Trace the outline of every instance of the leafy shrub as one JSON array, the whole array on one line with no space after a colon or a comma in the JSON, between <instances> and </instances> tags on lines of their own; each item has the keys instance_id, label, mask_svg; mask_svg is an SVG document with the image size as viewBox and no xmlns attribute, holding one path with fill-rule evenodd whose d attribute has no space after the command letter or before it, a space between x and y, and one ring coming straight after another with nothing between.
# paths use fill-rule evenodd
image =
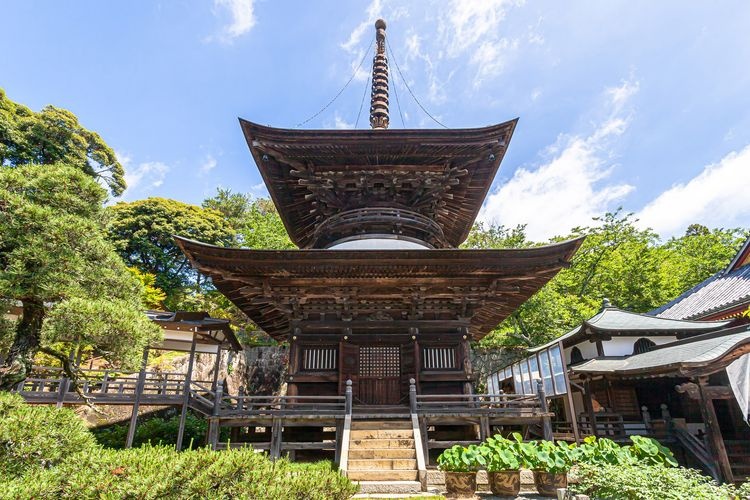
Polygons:
<instances>
[{"instance_id":1,"label":"leafy shrub","mask_svg":"<svg viewBox=\"0 0 750 500\"><path fill-rule=\"evenodd\" d=\"M575 450L575 446L562 441L554 443L550 441L532 441L527 444L531 449L524 447L526 465L533 470L538 470L553 473L567 473L575 462L576 455Z\"/></svg>"},{"instance_id":2,"label":"leafy shrub","mask_svg":"<svg viewBox=\"0 0 750 500\"><path fill-rule=\"evenodd\" d=\"M521 436L517 433L513 433L514 440L508 439L499 434L493 437L488 438L485 442L480 445L480 452L484 456L486 464L486 471L491 472L514 470L518 470L524 465L523 456L519 449L523 445Z\"/></svg>"},{"instance_id":3,"label":"leafy shrub","mask_svg":"<svg viewBox=\"0 0 750 500\"><path fill-rule=\"evenodd\" d=\"M137 425L133 443L133 447L139 447L145 444L160 445L176 444L179 424L179 416L173 416L168 418L152 417L144 420ZM124 448L129 424L118 424L91 430L97 440L103 447L118 449ZM183 442L185 447L197 448L203 446L207 430L207 424L205 420L188 413L185 425ZM228 436L228 429L224 428L222 432Z\"/></svg>"},{"instance_id":4,"label":"leafy shrub","mask_svg":"<svg viewBox=\"0 0 750 500\"><path fill-rule=\"evenodd\" d=\"M456 445L443 451L437 459L438 468L443 471L452 472L474 472L486 464L485 458L481 451L479 446L473 445L466 447L459 445Z\"/></svg>"},{"instance_id":5,"label":"leafy shrub","mask_svg":"<svg viewBox=\"0 0 750 500\"><path fill-rule=\"evenodd\" d=\"M206 449L177 452L171 447L147 446L126 450L97 449L71 456L56 467L45 470L35 470L21 478L9 482L0 493L0 499L22 498L53 499L137 498L141 499L216 498L239 498L344 500L355 494L358 488L334 469L330 463L294 464L282 459L275 462L249 448L216 452Z\"/></svg>"},{"instance_id":6,"label":"leafy shrub","mask_svg":"<svg viewBox=\"0 0 750 500\"><path fill-rule=\"evenodd\" d=\"M686 499L725 500L736 497L736 490L730 485L719 486L710 478L694 470L678 467L666 467L659 465L581 465L578 472L579 483L570 487L578 493L585 493L595 498L631 500L682 500Z\"/></svg>"},{"instance_id":7,"label":"leafy shrub","mask_svg":"<svg viewBox=\"0 0 750 500\"><path fill-rule=\"evenodd\" d=\"M622 446L607 438L598 439L593 436L589 436L576 448L574 462L591 465L636 465L649 466L656 465L676 467L678 464L671 451L654 439L641 436L630 436L632 445Z\"/></svg>"},{"instance_id":8,"label":"leafy shrub","mask_svg":"<svg viewBox=\"0 0 750 500\"><path fill-rule=\"evenodd\" d=\"M73 411L46 406L28 406L20 396L5 392L0 392L0 480L19 475L29 468L43 468L50 467L60 462L68 455L82 451L96 450L95 440L82 421Z\"/></svg>"}]
</instances>

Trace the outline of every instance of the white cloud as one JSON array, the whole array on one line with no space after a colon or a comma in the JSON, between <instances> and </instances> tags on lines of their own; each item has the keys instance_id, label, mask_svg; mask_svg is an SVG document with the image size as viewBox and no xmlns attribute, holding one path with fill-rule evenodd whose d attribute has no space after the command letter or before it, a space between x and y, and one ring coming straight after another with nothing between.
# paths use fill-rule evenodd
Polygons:
<instances>
[{"instance_id":1,"label":"white cloud","mask_svg":"<svg viewBox=\"0 0 750 500\"><path fill-rule=\"evenodd\" d=\"M443 32L448 38L448 54L453 57L459 56L467 49L473 46L481 45L487 38L494 38L497 34L509 8L523 3L522 1L512 0L453 0L447 12L447 24L442 27Z\"/></svg>"},{"instance_id":2,"label":"white cloud","mask_svg":"<svg viewBox=\"0 0 750 500\"><path fill-rule=\"evenodd\" d=\"M199 175L206 175L217 166L217 160L211 155L207 155L204 161L199 167Z\"/></svg>"},{"instance_id":3,"label":"white cloud","mask_svg":"<svg viewBox=\"0 0 750 500\"><path fill-rule=\"evenodd\" d=\"M562 136L546 152L552 157L545 163L534 168L518 168L511 179L489 196L479 215L479 220L490 223L507 225L527 224L527 234L534 240L545 240L553 236L566 234L575 226L591 224L591 218L602 214L632 191L634 187L626 183L616 183L606 182L613 172L611 143L626 131L629 120L617 114L622 108L627 99L619 99L622 94L606 88L605 93L608 115L588 136ZM628 85L637 89L637 84L629 81Z\"/></svg>"},{"instance_id":4,"label":"white cloud","mask_svg":"<svg viewBox=\"0 0 750 500\"><path fill-rule=\"evenodd\" d=\"M154 188L160 187L163 183L166 176L170 169L169 166L161 162L147 162L141 163L133 168L129 167L131 161L130 157L122 156L121 162L125 169L125 179L127 186L126 192L122 194L124 199L136 192L146 192ZM118 159L120 157L118 152Z\"/></svg>"},{"instance_id":5,"label":"white cloud","mask_svg":"<svg viewBox=\"0 0 750 500\"><path fill-rule=\"evenodd\" d=\"M214 0L214 13L223 10L228 11L230 22L222 28L220 35L218 37L221 41L230 43L235 39L249 32L257 22L254 13L254 0Z\"/></svg>"},{"instance_id":6,"label":"white cloud","mask_svg":"<svg viewBox=\"0 0 750 500\"><path fill-rule=\"evenodd\" d=\"M750 198L746 190L750 184L750 144L738 152L734 151L728 154L717 163L706 166L702 172L687 182L674 185L649 203L637 214L643 227L650 227L664 238L681 233L691 224L697 223L712 227L721 227L746 226L750 220Z\"/></svg>"},{"instance_id":7,"label":"white cloud","mask_svg":"<svg viewBox=\"0 0 750 500\"><path fill-rule=\"evenodd\" d=\"M619 113L623 107L630 99L634 95L638 92L640 85L638 81L634 81L632 77L630 79L622 81L621 85L609 88L606 90L606 94L609 98L613 106L614 113Z\"/></svg>"},{"instance_id":8,"label":"white cloud","mask_svg":"<svg viewBox=\"0 0 750 500\"><path fill-rule=\"evenodd\" d=\"M352 123L348 122L337 113L336 112L334 119L334 128L337 129L353 129L354 127L354 123Z\"/></svg>"},{"instance_id":9,"label":"white cloud","mask_svg":"<svg viewBox=\"0 0 750 500\"><path fill-rule=\"evenodd\" d=\"M480 86L482 82L489 78L497 75L504 69L507 64L506 54L518 48L518 40L511 41L505 38L502 39L494 42L488 41L482 43L476 50L471 58L471 62L477 66L476 75L473 82L474 87Z\"/></svg>"}]
</instances>

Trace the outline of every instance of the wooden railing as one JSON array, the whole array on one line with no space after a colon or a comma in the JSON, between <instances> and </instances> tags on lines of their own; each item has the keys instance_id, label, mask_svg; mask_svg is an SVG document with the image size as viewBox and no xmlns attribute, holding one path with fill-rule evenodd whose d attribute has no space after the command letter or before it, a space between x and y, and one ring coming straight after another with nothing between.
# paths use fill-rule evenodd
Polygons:
<instances>
[{"instance_id":1,"label":"wooden railing","mask_svg":"<svg viewBox=\"0 0 750 500\"><path fill-rule=\"evenodd\" d=\"M129 404L134 401L138 385L140 371L103 370L93 369L80 370L76 388L71 380L66 377L62 369L53 367L35 367L36 375L28 378L16 386L15 391L31 403L49 403L68 404L83 403L86 399L94 403ZM172 403L176 401L184 394L185 374L177 372L146 371L144 375L141 397L142 401ZM194 384L211 384L211 382L193 381Z\"/></svg>"},{"instance_id":2,"label":"wooden railing","mask_svg":"<svg viewBox=\"0 0 750 500\"><path fill-rule=\"evenodd\" d=\"M346 396L223 396L218 407L218 416L234 416L232 415L281 417L290 416L337 416L344 417L346 410Z\"/></svg>"},{"instance_id":3,"label":"wooden railing","mask_svg":"<svg viewBox=\"0 0 750 500\"><path fill-rule=\"evenodd\" d=\"M542 405L538 396L534 395L500 394L438 395L416 395L416 413L420 415L427 414L441 415L446 414L462 414L466 413L475 414L526 416L540 416L547 411L542 411Z\"/></svg>"}]
</instances>

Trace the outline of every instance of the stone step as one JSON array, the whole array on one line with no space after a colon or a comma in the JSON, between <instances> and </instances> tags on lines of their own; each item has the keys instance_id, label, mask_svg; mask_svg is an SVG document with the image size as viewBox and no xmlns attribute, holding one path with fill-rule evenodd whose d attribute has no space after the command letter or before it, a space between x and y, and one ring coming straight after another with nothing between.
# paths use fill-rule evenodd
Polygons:
<instances>
[{"instance_id":1,"label":"stone step","mask_svg":"<svg viewBox=\"0 0 750 500\"><path fill-rule=\"evenodd\" d=\"M367 420L360 421L352 421L351 430L369 430L373 429L377 430L394 429L412 429L412 425L411 421L407 420L377 421Z\"/></svg>"},{"instance_id":2,"label":"stone step","mask_svg":"<svg viewBox=\"0 0 750 500\"><path fill-rule=\"evenodd\" d=\"M414 448L414 439L350 439L350 449L360 449L383 448Z\"/></svg>"},{"instance_id":3,"label":"stone step","mask_svg":"<svg viewBox=\"0 0 750 500\"><path fill-rule=\"evenodd\" d=\"M421 485L419 481L359 481L360 490L360 494L408 494L421 492Z\"/></svg>"},{"instance_id":4,"label":"stone step","mask_svg":"<svg viewBox=\"0 0 750 500\"><path fill-rule=\"evenodd\" d=\"M378 438L395 439L409 439L413 438L413 433L412 429L358 429L351 431L351 439L374 439Z\"/></svg>"},{"instance_id":5,"label":"stone step","mask_svg":"<svg viewBox=\"0 0 750 500\"><path fill-rule=\"evenodd\" d=\"M348 462L348 468L354 470L416 470L416 459L350 459Z\"/></svg>"},{"instance_id":6,"label":"stone step","mask_svg":"<svg viewBox=\"0 0 750 500\"><path fill-rule=\"evenodd\" d=\"M347 477L353 481L418 481L418 470L350 470L347 471Z\"/></svg>"},{"instance_id":7,"label":"stone step","mask_svg":"<svg viewBox=\"0 0 750 500\"><path fill-rule=\"evenodd\" d=\"M416 458L416 451L412 448L368 448L366 449L350 449L349 454L349 460L372 459L412 459Z\"/></svg>"}]
</instances>

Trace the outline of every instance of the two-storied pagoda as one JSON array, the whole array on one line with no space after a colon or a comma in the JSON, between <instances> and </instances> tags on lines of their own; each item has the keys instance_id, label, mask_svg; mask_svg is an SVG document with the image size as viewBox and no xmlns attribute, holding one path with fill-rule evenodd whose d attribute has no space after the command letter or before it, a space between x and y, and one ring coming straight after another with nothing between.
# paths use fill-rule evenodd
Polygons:
<instances>
[{"instance_id":1,"label":"two-storied pagoda","mask_svg":"<svg viewBox=\"0 0 750 500\"><path fill-rule=\"evenodd\" d=\"M222 248L180 238L177 242L195 268L211 278L215 286L273 338L290 344L288 395L342 395L347 380L352 380L354 407L379 405L381 411L407 404L410 378L414 378L420 394L462 394L471 392L470 341L481 339L565 266L580 244L580 240L527 249L489 250L457 249L467 237L511 139L517 119L484 128L443 130L388 130L388 67L385 49L385 22L376 22L377 51L374 59L370 116L372 130L296 130L272 128L240 120L247 143L288 232L300 250L258 250Z\"/></svg>"}]
</instances>

